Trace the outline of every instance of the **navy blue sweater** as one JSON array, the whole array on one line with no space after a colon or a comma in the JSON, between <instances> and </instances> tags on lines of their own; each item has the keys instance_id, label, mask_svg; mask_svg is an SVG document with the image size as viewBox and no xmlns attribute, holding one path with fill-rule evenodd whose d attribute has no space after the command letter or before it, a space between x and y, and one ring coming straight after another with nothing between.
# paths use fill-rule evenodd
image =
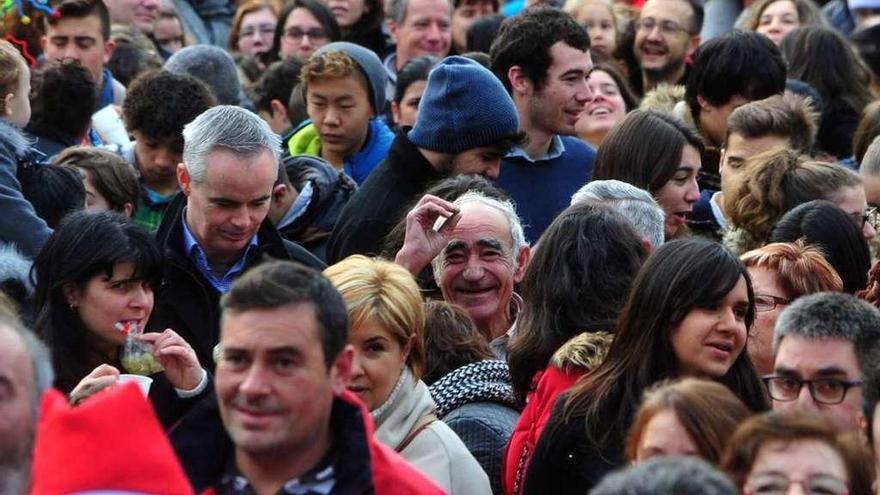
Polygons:
<instances>
[{"instance_id":1,"label":"navy blue sweater","mask_svg":"<svg viewBox=\"0 0 880 495\"><path fill-rule=\"evenodd\" d=\"M524 224L525 236L528 242L534 244L559 213L568 207L572 195L591 179L594 165L595 151L579 138L570 136L561 136L565 150L561 155L551 159L532 162L521 156L509 156L502 159L500 174L497 185L510 195L516 205L516 209Z\"/></svg>"}]
</instances>

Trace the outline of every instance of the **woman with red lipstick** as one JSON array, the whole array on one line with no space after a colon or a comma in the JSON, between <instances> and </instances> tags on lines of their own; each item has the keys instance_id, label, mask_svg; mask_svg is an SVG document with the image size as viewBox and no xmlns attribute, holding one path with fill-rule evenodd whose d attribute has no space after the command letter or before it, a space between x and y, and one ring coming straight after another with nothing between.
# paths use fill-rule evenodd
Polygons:
<instances>
[{"instance_id":1,"label":"woman with red lipstick","mask_svg":"<svg viewBox=\"0 0 880 495\"><path fill-rule=\"evenodd\" d=\"M769 408L764 391L745 348L747 333L754 319L754 297L748 272L735 256L717 243L697 238L669 242L655 250L639 271L628 300L618 320L613 341L603 362L584 376L559 399L530 460L523 493L585 494L611 471L625 464L624 450L625 438L646 389L659 381L689 376L711 379L724 384L754 412Z\"/></svg>"},{"instance_id":2,"label":"woman with red lipstick","mask_svg":"<svg viewBox=\"0 0 880 495\"><path fill-rule=\"evenodd\" d=\"M417 284L408 271L401 266L389 262L358 255L349 257L325 270L325 274L339 291L345 300L350 322L348 342L354 349L349 389L360 397L369 410L375 425L375 435L378 440L392 448L451 495L487 495L491 493L488 477L458 436L435 415L436 406L427 387L420 379L424 367L423 332L425 321L425 310Z\"/></svg>"},{"instance_id":3,"label":"woman with red lipstick","mask_svg":"<svg viewBox=\"0 0 880 495\"><path fill-rule=\"evenodd\" d=\"M646 190L654 196L667 215L664 228L667 240L678 237L687 231L685 222L700 194L696 180L702 164L700 156L704 148L700 138L678 118L658 111L638 109L632 112L607 134L597 151L593 180L617 179Z\"/></svg>"},{"instance_id":4,"label":"woman with red lipstick","mask_svg":"<svg viewBox=\"0 0 880 495\"><path fill-rule=\"evenodd\" d=\"M117 328L145 327L153 308L153 289L159 285L163 258L160 250L151 236L122 215L110 212L95 213L77 212L64 219L35 260L36 283L35 304L36 316L35 329L51 350L57 388L70 395L71 401L75 403L116 382L125 370L121 363L121 352L127 336ZM207 373L202 369L191 347L171 329L164 332L144 335L141 339L154 347L153 355L166 370L155 376L149 395L163 424L169 426L205 389L208 381Z\"/></svg>"}]
</instances>

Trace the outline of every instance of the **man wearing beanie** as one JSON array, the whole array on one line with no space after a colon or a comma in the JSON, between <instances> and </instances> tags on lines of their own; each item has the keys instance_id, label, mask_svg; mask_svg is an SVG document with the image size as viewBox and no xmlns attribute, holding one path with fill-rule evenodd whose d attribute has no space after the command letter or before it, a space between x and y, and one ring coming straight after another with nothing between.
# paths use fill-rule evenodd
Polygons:
<instances>
[{"instance_id":1,"label":"man wearing beanie","mask_svg":"<svg viewBox=\"0 0 880 495\"><path fill-rule=\"evenodd\" d=\"M238 70L232 56L220 47L209 45L192 45L184 48L169 58L164 65L164 69L172 73L192 76L206 84L212 91L219 104L240 106L252 110L252 104L247 100L238 77Z\"/></svg>"},{"instance_id":2,"label":"man wearing beanie","mask_svg":"<svg viewBox=\"0 0 880 495\"><path fill-rule=\"evenodd\" d=\"M329 241L327 255L330 264L353 254L377 255L381 252L385 237L430 184L445 177L466 174L478 174L494 179L498 177L500 160L511 148L522 141L516 107L500 82L487 69L469 59L452 55L441 61L431 72L420 103L417 120L413 128L403 130L397 134L386 159L377 167L344 209Z\"/></svg>"},{"instance_id":3,"label":"man wearing beanie","mask_svg":"<svg viewBox=\"0 0 880 495\"><path fill-rule=\"evenodd\" d=\"M305 91L309 119L288 140L288 149L291 155L306 155L319 156L354 179L358 184L362 184L370 173L386 156L395 135L379 116L384 112L386 76L380 60L372 51L349 42L333 42L314 52L300 72Z\"/></svg>"},{"instance_id":4,"label":"man wearing beanie","mask_svg":"<svg viewBox=\"0 0 880 495\"><path fill-rule=\"evenodd\" d=\"M557 215L568 206L571 195L591 179L596 152L575 135L575 125L593 97L587 83L592 64L589 51L590 41L587 31L566 13L550 7L541 7L528 10L504 23L491 50L491 69L510 92L519 112L520 128L525 132L527 141L523 146L513 149L502 161L498 185L511 196L524 223L527 242L534 243Z\"/></svg>"}]
</instances>

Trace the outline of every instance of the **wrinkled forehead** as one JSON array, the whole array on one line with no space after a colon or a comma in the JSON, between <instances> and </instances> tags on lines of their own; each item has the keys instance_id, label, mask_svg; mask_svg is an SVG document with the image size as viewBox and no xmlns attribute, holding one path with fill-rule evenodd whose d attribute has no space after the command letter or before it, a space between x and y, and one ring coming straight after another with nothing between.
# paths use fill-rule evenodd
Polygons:
<instances>
[{"instance_id":1,"label":"wrinkled forehead","mask_svg":"<svg viewBox=\"0 0 880 495\"><path fill-rule=\"evenodd\" d=\"M459 248L467 247L473 249L480 247L494 247L498 249L502 249L506 252L511 250L513 244L510 225L504 213L493 207L479 202L465 202L458 205L460 209L461 218L455 227L449 245L455 244Z\"/></svg>"}]
</instances>

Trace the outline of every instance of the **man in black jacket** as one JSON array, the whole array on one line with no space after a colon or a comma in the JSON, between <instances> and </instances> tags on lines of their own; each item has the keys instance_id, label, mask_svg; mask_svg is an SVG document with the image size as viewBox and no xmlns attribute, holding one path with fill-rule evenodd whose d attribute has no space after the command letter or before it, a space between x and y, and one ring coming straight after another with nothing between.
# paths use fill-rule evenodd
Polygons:
<instances>
[{"instance_id":1,"label":"man in black jacket","mask_svg":"<svg viewBox=\"0 0 880 495\"><path fill-rule=\"evenodd\" d=\"M178 165L177 175L182 193L170 205L156 235L166 255L162 286L158 292L150 328L157 330L172 328L192 346L203 366L213 368L212 352L219 339L219 298L244 271L268 258L290 259L320 270L325 265L299 245L282 239L267 218L272 190L278 173L279 139L258 116L235 106L217 106L202 114L184 128L183 163Z\"/></svg>"},{"instance_id":2,"label":"man in black jacket","mask_svg":"<svg viewBox=\"0 0 880 495\"><path fill-rule=\"evenodd\" d=\"M501 83L491 72L472 60L452 55L443 60L432 70L420 104L417 120L412 130L399 132L392 144L386 159L373 170L358 192L345 207L330 237L327 249L327 260L331 264L353 254L378 255L382 250L386 236L431 183L448 176L467 174L477 174L497 179L501 159L515 145L523 140L518 131L519 119L513 102Z\"/></svg>"}]
</instances>

